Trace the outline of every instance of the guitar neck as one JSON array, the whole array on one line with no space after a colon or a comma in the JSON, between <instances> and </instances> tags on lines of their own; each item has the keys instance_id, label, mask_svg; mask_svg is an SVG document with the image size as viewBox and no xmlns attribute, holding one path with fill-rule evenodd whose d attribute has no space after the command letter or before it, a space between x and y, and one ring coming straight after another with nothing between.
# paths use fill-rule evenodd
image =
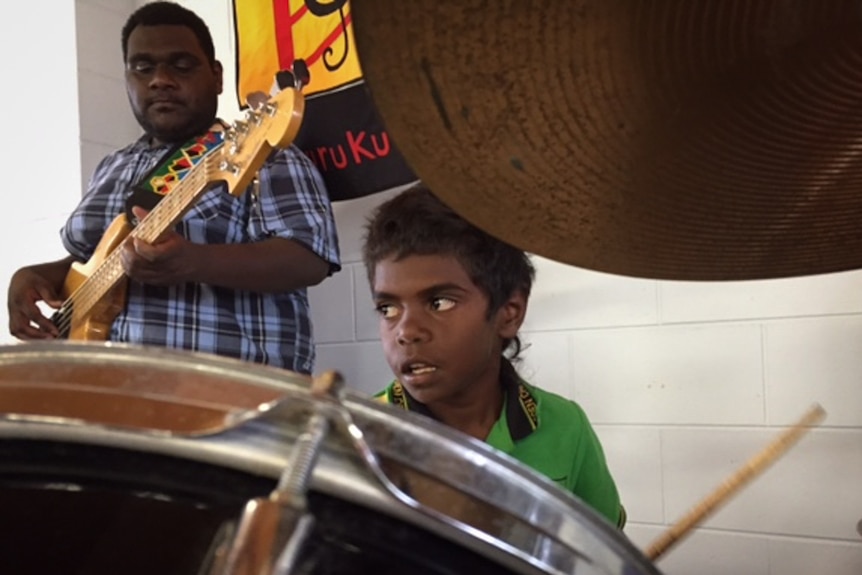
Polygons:
<instances>
[{"instance_id":1,"label":"guitar neck","mask_svg":"<svg viewBox=\"0 0 862 575\"><path fill-rule=\"evenodd\" d=\"M129 235L152 244L164 233L174 226L206 190L210 180L211 165L216 154L210 154L191 170L169 193L165 195ZM113 249L87 279L66 301L57 313L57 318L65 324L69 324L73 311L85 317L125 276L121 258L122 249Z\"/></svg>"},{"instance_id":2,"label":"guitar neck","mask_svg":"<svg viewBox=\"0 0 862 575\"><path fill-rule=\"evenodd\" d=\"M213 182L224 182L228 193L237 196L243 192L253 180L254 174L263 164L272 149L287 147L301 127L305 101L298 88L284 89L267 101L247 111L245 120L236 122L226 131L219 143L209 150L129 233L125 219L117 218L111 228L117 223L121 224L122 233L152 244L175 225ZM95 255L92 259L95 267L83 283L77 287L56 313L54 322L63 334L74 321L80 323L125 276L121 258L121 243L129 238L118 235L120 243L111 243L112 247L99 264ZM96 255L104 257L97 246Z\"/></svg>"},{"instance_id":3,"label":"guitar neck","mask_svg":"<svg viewBox=\"0 0 862 575\"><path fill-rule=\"evenodd\" d=\"M153 243L165 232L171 229L194 204L201 195L205 192L210 181L209 175L211 164L218 153L217 147L187 174L171 191L162 198L143 220L139 222L130 235L149 243Z\"/></svg>"}]
</instances>

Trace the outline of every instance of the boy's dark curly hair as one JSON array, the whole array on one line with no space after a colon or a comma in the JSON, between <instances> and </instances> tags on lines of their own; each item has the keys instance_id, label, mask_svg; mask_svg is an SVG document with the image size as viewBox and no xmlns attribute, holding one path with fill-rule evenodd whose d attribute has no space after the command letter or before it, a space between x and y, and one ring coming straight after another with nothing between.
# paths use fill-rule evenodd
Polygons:
<instances>
[{"instance_id":1,"label":"boy's dark curly hair","mask_svg":"<svg viewBox=\"0 0 862 575\"><path fill-rule=\"evenodd\" d=\"M192 30L211 65L215 63L215 52L213 40L208 27L200 17L190 10L174 2L164 1L157 1L143 5L129 16L122 30L122 48L123 60L126 61L128 54L128 40L134 29L139 26L158 26L167 25L184 26Z\"/></svg>"},{"instance_id":2,"label":"boy's dark curly hair","mask_svg":"<svg viewBox=\"0 0 862 575\"><path fill-rule=\"evenodd\" d=\"M375 266L381 260L392 257L397 260L414 255L442 255L456 257L476 286L486 294L489 300L488 319L518 290L528 298L535 275L534 267L525 252L491 236L468 222L443 203L424 184L418 184L378 206L367 222L363 248L363 258L369 281L373 286ZM516 357L520 350L520 340L504 341L504 350L514 346L512 357Z\"/></svg>"}]
</instances>

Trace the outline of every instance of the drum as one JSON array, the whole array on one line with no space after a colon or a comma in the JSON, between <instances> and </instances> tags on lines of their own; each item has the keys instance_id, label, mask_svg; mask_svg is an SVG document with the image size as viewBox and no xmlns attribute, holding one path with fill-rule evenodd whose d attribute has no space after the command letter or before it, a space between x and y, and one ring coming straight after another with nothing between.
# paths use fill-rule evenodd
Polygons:
<instances>
[{"instance_id":1,"label":"drum","mask_svg":"<svg viewBox=\"0 0 862 575\"><path fill-rule=\"evenodd\" d=\"M0 347L0 559L5 573L132 574L197 574L253 572L229 569L241 550L278 556L270 573L333 574L656 574L660 573L626 538L593 511L549 481L485 445L428 419L346 392L318 391L314 379L286 371L208 355L105 343L41 342ZM278 510L277 530L258 521L256 510ZM281 537L265 551L256 533ZM297 518L286 537L282 516Z\"/></svg>"}]
</instances>

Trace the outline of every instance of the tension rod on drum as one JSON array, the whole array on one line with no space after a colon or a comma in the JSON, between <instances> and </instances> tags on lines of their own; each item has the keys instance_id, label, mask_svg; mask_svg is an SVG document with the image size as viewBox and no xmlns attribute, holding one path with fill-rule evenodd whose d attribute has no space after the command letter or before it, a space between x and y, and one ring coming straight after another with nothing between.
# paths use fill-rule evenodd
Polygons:
<instances>
[{"instance_id":1,"label":"tension rod on drum","mask_svg":"<svg viewBox=\"0 0 862 575\"><path fill-rule=\"evenodd\" d=\"M254 498L247 503L232 539L220 557L216 557L208 575L290 575L297 563L301 551L313 527L314 518L307 510L307 491L322 446L330 429L330 422L327 415L318 410L312 413L305 430L296 441L291 452L289 462L276 487L266 498ZM313 397L338 399L344 382L336 372L327 372L313 380L311 391Z\"/></svg>"},{"instance_id":2,"label":"tension rod on drum","mask_svg":"<svg viewBox=\"0 0 862 575\"><path fill-rule=\"evenodd\" d=\"M342 427L360 458L375 479L397 500L409 507L433 516L438 516L439 512L428 508L406 494L391 481L382 468L376 454L367 443L362 432L341 400L344 383L339 372L329 371L314 379L311 388L312 397L325 400L315 407L305 430L294 445L289 462L275 489L265 498L254 498L247 503L231 541L221 552L217 552L207 575L291 575L314 524L314 518L307 510L306 496L315 465L323 443L333 424Z\"/></svg>"}]
</instances>

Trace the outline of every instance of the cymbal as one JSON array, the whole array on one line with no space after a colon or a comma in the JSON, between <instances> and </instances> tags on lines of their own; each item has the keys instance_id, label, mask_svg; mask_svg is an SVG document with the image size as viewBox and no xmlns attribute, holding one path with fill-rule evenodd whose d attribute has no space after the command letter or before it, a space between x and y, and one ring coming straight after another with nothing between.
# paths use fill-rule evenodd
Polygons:
<instances>
[{"instance_id":1,"label":"cymbal","mask_svg":"<svg viewBox=\"0 0 862 575\"><path fill-rule=\"evenodd\" d=\"M572 265L615 274L657 279L717 281L790 277L862 268L862 4L840 0L498 0L364 0L351 3L356 44L365 80L389 134L414 172L446 203L480 228L529 252Z\"/></svg>"}]
</instances>

